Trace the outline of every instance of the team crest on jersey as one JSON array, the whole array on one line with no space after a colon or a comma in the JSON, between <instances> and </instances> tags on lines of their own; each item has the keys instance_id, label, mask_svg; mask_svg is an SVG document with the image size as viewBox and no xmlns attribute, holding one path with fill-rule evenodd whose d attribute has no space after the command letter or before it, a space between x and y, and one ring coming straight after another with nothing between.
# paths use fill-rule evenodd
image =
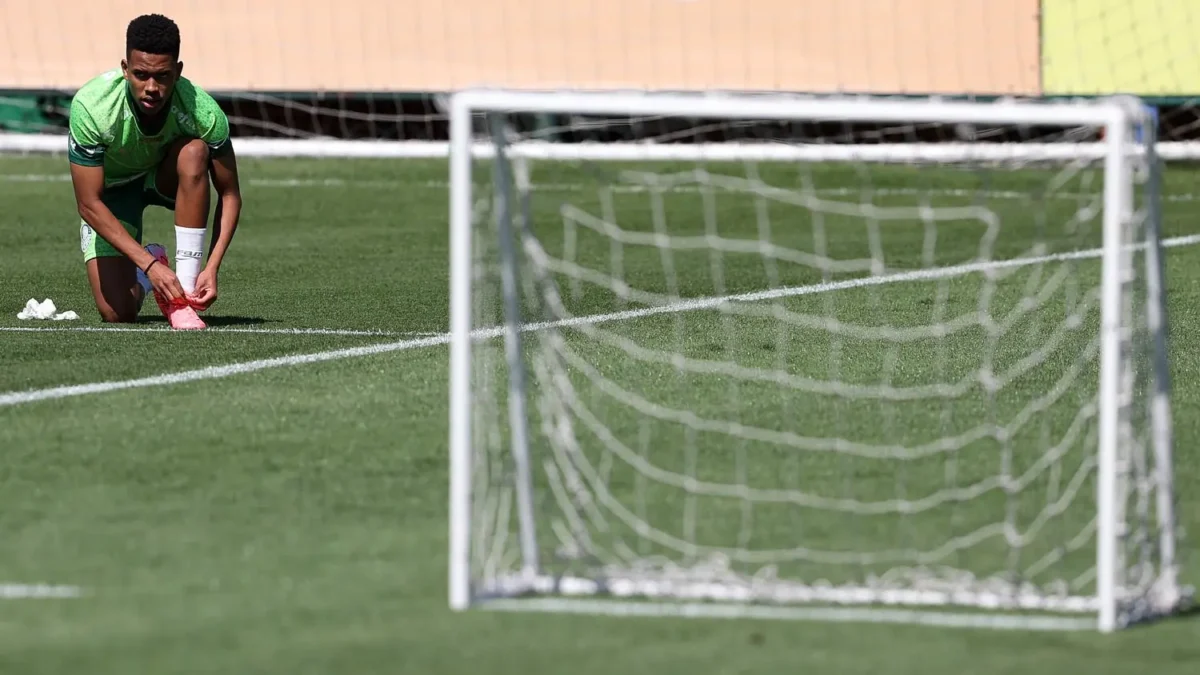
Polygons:
<instances>
[{"instance_id":1,"label":"team crest on jersey","mask_svg":"<svg viewBox=\"0 0 1200 675\"><path fill-rule=\"evenodd\" d=\"M178 124L183 131L188 134L195 134L195 127L191 116L179 108L172 108L172 111L175 113Z\"/></svg>"}]
</instances>

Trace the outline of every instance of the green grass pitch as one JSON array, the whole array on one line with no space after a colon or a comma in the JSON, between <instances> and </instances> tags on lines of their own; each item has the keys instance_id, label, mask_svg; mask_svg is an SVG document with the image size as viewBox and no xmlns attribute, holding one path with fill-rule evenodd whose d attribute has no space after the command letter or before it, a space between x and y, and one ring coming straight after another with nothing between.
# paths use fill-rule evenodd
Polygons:
<instances>
[{"instance_id":1,"label":"green grass pitch","mask_svg":"<svg viewBox=\"0 0 1200 675\"><path fill-rule=\"evenodd\" d=\"M1200 623L1188 616L1112 635L991 631L883 625L450 612L446 604L448 441L448 257L446 165L439 161L243 160L245 214L220 280L221 298L207 317L217 330L196 334L168 333L151 302L132 330L100 330L78 254L78 229L64 158L0 156L0 402L0 583L70 583L86 590L80 599L0 599L0 672L23 673L557 673L908 673L912 674L1191 673L1200 657ZM677 376L673 368L629 361L610 339L740 366L827 374L828 337L802 328L782 343L768 320L742 318L732 332L716 313L701 310L605 324L601 337L569 333L569 339L610 381L700 412L811 433L911 445L991 411L1003 420L1067 364L1055 360L1013 383L1014 400L960 401L953 416L914 403L895 407L896 416L866 402L827 409L796 393L781 412L777 388L744 384L734 394L713 375ZM1045 174L873 169L869 191L898 191L883 206L919 205L906 191L941 191L931 207L968 207L983 191L1015 193L986 202L1005 227L990 251L997 259L1021 255L1037 239L1052 253L1098 246L1098 229L1064 227L1077 204L1031 200ZM1186 527L1200 522L1200 436L1197 332L1200 328L1200 248L1183 239L1167 252L1179 515ZM629 243L623 250L621 278L637 289L696 297L851 279L862 273L823 276L798 262L768 268L757 252L725 254L716 280L709 250L677 251L668 268L657 248ZM616 492L645 499L635 510L660 531L706 543L729 542L769 549L789 540L789 509L758 507L748 533L742 505L703 497L692 503L617 466L607 478ZM813 240L813 227L785 228L809 209L775 200L765 216L752 199L719 199L715 222L726 237L767 238L794 252L825 245L835 258L869 257L871 240L864 219L831 214L824 243ZM898 326L928 324L936 282L869 288L796 296L781 302L795 313ZM981 336L968 331L950 341L936 369L916 350L889 351L847 339L838 380L872 382L889 367L894 383L914 385L977 369ZM792 459L764 466L767 451L744 443L734 456L760 459L738 468L716 439L700 436L696 456L663 458L663 469L720 482L822 490L822 470L800 472ZM888 263L905 267L964 264L976 257L985 223L969 217L937 225L933 258L923 258L928 230L920 219L879 231ZM806 542L887 548L906 538L927 545L947 532L922 519L864 528L811 512L804 518ZM869 501L942 485L944 466L913 466L903 479L844 462L818 468L859 481L828 492ZM132 380L356 347L342 358L275 367L272 361L217 372L227 376L25 401L9 394ZM1166 172L1165 237L1200 236L1200 172L1174 165ZM989 347L1000 373L1049 337L1069 301L1049 298L1032 318ZM551 253L563 258L561 200L598 213L595 190L564 191L536 201L537 227ZM665 223L672 234L704 234L705 203L684 190L664 198ZM601 286L562 284L563 300L574 315L591 315L632 307ZM1013 311L1037 282L1030 267L997 282L989 309L999 317ZM579 228L571 261L611 273L611 238ZM637 191L616 195L617 220L635 231L654 232L653 202ZM18 322L16 314L29 297L48 298L83 317L72 324ZM980 303L979 274L948 282L942 305L950 317L970 312ZM824 167L810 172L818 189L851 189L836 199L857 204L864 176ZM637 419L609 396L586 399L617 431L629 431ZM149 209L146 240L172 245L169 215ZM964 502L959 529L979 528L998 505ZM1059 433L1080 404L1067 399L1036 430ZM1200 582L1199 539L1185 540L1186 583ZM547 168L536 183L579 184L598 177ZM652 430L660 448L679 444L678 429L662 423ZM962 471L996 472L964 455ZM1045 502L1043 483L1025 494ZM1085 259L1080 273L1096 272L1098 262ZM1061 191L1097 189L1082 182Z\"/></svg>"}]
</instances>

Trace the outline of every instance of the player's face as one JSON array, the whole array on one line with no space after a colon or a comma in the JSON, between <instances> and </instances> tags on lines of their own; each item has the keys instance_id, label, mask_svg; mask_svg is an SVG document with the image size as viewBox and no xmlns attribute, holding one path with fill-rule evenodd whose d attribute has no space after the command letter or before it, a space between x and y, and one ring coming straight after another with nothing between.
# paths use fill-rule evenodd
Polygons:
<instances>
[{"instance_id":1,"label":"player's face","mask_svg":"<svg viewBox=\"0 0 1200 675\"><path fill-rule=\"evenodd\" d=\"M122 63L125 78L130 84L136 104L142 113L152 115L161 111L170 99L181 71L182 64L169 55L150 54L133 49Z\"/></svg>"}]
</instances>

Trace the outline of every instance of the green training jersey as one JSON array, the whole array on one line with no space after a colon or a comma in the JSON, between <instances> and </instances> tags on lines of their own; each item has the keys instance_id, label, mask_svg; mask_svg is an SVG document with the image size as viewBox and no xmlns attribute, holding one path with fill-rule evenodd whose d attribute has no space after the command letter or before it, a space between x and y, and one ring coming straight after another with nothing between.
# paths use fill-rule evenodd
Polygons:
<instances>
[{"instance_id":1,"label":"green training jersey","mask_svg":"<svg viewBox=\"0 0 1200 675\"><path fill-rule=\"evenodd\" d=\"M180 78L172 94L165 124L157 134L147 135L140 129L131 91L120 70L112 70L95 77L78 90L71 103L69 121L68 156L71 163L84 166L103 166L106 186L115 186L136 180L156 168L171 143L180 137L201 139L208 144L212 156L218 156L230 147L228 119L211 96L185 78Z\"/></svg>"}]
</instances>

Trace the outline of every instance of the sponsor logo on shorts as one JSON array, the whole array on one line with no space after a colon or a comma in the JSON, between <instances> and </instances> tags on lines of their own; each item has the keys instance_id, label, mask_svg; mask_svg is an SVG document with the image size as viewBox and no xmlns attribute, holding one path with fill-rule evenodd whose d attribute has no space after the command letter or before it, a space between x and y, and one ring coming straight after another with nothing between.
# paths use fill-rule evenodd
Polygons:
<instances>
[{"instance_id":1,"label":"sponsor logo on shorts","mask_svg":"<svg viewBox=\"0 0 1200 675\"><path fill-rule=\"evenodd\" d=\"M81 223L80 232L81 252L86 254L88 251L94 239L95 234L92 228L85 223Z\"/></svg>"}]
</instances>

